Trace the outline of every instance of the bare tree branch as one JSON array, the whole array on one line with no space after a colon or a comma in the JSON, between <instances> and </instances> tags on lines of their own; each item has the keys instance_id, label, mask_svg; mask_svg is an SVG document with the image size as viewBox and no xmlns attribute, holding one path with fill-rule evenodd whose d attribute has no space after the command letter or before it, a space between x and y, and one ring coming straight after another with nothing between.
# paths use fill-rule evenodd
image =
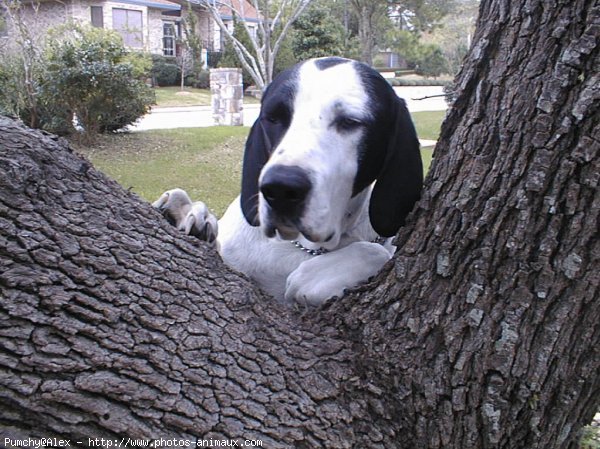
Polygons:
<instances>
[{"instance_id":1,"label":"bare tree branch","mask_svg":"<svg viewBox=\"0 0 600 449\"><path fill-rule=\"evenodd\" d=\"M247 48L234 36L233 31L228 29L221 17L221 15L218 9L215 5L207 4L206 6L216 24L218 25L221 30L233 45L232 46L241 64L250 74L257 85L262 86L265 84L263 76L255 58Z\"/></svg>"},{"instance_id":2,"label":"bare tree branch","mask_svg":"<svg viewBox=\"0 0 600 449\"><path fill-rule=\"evenodd\" d=\"M241 0L238 7L230 0L223 2L206 3L206 7L213 19L230 42L242 66L249 72L257 86L264 90L268 84L272 81L275 62L283 41L288 36L290 27L304 11L313 0L302 0L297 3L286 0L279 1L274 18L271 18L270 4L267 0L261 8L259 0L252 0L252 5L257 13L257 32L255 36L248 25L246 14L245 2L251 0ZM241 22L250 39L252 48L246 48L234 35L233 30L229 30L222 19L219 9L220 5L230 9L234 17ZM280 26L281 30L274 44L272 44L272 36ZM288 20L284 19L286 11L292 7Z\"/></svg>"}]
</instances>

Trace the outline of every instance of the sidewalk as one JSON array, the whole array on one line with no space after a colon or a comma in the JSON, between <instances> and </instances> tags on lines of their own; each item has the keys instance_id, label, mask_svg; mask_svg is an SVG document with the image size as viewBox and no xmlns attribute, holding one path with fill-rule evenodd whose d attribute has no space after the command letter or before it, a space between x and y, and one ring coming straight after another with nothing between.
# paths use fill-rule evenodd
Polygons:
<instances>
[{"instance_id":1,"label":"sidewalk","mask_svg":"<svg viewBox=\"0 0 600 449\"><path fill-rule=\"evenodd\" d=\"M151 112L140 119L133 125L128 127L128 131L143 131L157 129L189 128L214 126L211 106L189 106L187 107L158 107L152 108ZM402 86L393 88L399 96L405 99L410 112L424 111L447 110L447 105L443 97L436 97L418 100L420 98L443 94L442 87L434 86ZM243 111L244 126L251 126L258 117L260 109L260 104L245 104ZM422 142L423 146L435 145L435 141L427 141L427 143Z\"/></svg>"},{"instance_id":2,"label":"sidewalk","mask_svg":"<svg viewBox=\"0 0 600 449\"><path fill-rule=\"evenodd\" d=\"M128 127L128 131L143 131L155 129L189 128L214 126L212 111L211 106L189 106L185 107L155 107L151 109L150 113L144 116L133 125ZM251 126L258 116L260 104L245 104L243 109L244 121L244 126Z\"/></svg>"}]
</instances>

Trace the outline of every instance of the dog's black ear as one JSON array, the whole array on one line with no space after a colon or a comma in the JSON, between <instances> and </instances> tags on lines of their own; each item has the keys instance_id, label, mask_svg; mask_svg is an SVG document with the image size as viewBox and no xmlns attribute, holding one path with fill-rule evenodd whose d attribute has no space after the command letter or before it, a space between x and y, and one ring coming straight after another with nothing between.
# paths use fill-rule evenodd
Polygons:
<instances>
[{"instance_id":1,"label":"dog's black ear","mask_svg":"<svg viewBox=\"0 0 600 449\"><path fill-rule=\"evenodd\" d=\"M243 214L247 222L252 226L259 226L258 211L258 180L262 169L269 159L272 147L269 137L259 117L253 125L246 141L245 150L243 161L241 197L241 206Z\"/></svg>"},{"instance_id":2,"label":"dog's black ear","mask_svg":"<svg viewBox=\"0 0 600 449\"><path fill-rule=\"evenodd\" d=\"M369 213L372 226L379 235L386 237L394 236L400 227L404 225L407 216L420 197L423 180L423 170L418 138L410 115L403 100L398 98L394 103L391 135L387 145L384 163L381 171L378 176L370 198Z\"/></svg>"}]
</instances>

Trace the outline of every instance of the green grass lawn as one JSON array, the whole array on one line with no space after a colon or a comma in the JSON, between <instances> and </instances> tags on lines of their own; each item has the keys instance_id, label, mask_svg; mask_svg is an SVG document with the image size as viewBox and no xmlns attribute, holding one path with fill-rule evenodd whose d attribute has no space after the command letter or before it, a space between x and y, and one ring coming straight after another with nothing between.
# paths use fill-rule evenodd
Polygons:
<instances>
[{"instance_id":1,"label":"green grass lawn","mask_svg":"<svg viewBox=\"0 0 600 449\"><path fill-rule=\"evenodd\" d=\"M209 89L200 89L187 87L182 91L179 86L169 86L167 87L160 87L154 88L156 99L156 107L163 107L197 106L209 106L211 103L211 94ZM247 96L244 97L244 102L248 104L255 104L259 102L256 98Z\"/></svg>"},{"instance_id":2,"label":"green grass lawn","mask_svg":"<svg viewBox=\"0 0 600 449\"><path fill-rule=\"evenodd\" d=\"M440 131L440 127L446 112L444 111L428 111L424 112L415 112L411 113L418 136L422 139L437 140Z\"/></svg>"},{"instance_id":3,"label":"green grass lawn","mask_svg":"<svg viewBox=\"0 0 600 449\"><path fill-rule=\"evenodd\" d=\"M150 202L158 198L163 191L176 187L184 188L194 200L202 200L220 217L230 202L238 195L240 189L241 165L245 140L249 131L248 127L209 127L207 128L190 128L114 134L101 136L96 143L89 147L75 146L78 150L89 158L95 166L120 183L123 187L128 188ZM437 138L444 112L417 112L413 116L420 137L433 140ZM431 161L432 147L421 149L426 171Z\"/></svg>"},{"instance_id":4,"label":"green grass lawn","mask_svg":"<svg viewBox=\"0 0 600 449\"><path fill-rule=\"evenodd\" d=\"M248 128L240 127L211 127L148 131L137 133L107 135L101 137L92 147L84 148L77 146L78 151L86 155L95 166L124 186L150 202L158 198L163 191L176 187L184 188L194 200L202 200L220 216L231 201L238 194L241 174L241 159Z\"/></svg>"},{"instance_id":5,"label":"green grass lawn","mask_svg":"<svg viewBox=\"0 0 600 449\"><path fill-rule=\"evenodd\" d=\"M411 114L417 131L417 135L422 139L433 140L437 140L440 130L441 124L445 115L446 111L427 111L423 112L415 112ZM433 146L421 147L421 151L425 173L427 172L432 161L433 157Z\"/></svg>"}]
</instances>

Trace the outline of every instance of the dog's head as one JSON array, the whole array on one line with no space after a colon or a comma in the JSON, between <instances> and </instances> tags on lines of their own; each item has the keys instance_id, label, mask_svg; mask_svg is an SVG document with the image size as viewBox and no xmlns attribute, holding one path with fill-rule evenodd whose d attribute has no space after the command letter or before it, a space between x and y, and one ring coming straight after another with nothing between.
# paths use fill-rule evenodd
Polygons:
<instances>
[{"instance_id":1,"label":"dog's head","mask_svg":"<svg viewBox=\"0 0 600 449\"><path fill-rule=\"evenodd\" d=\"M280 74L269 86L263 96L260 114L252 128L246 144L243 169L241 203L245 218L253 226L261 226L268 237L278 234L285 239L293 239L300 233L310 241L322 243L324 247L335 247L339 241L351 200L376 181L371 194L369 214L372 226L382 236L394 236L419 198L422 184L422 167L417 136L405 104L378 73L364 64L340 58L323 58L304 62Z\"/></svg>"}]
</instances>

